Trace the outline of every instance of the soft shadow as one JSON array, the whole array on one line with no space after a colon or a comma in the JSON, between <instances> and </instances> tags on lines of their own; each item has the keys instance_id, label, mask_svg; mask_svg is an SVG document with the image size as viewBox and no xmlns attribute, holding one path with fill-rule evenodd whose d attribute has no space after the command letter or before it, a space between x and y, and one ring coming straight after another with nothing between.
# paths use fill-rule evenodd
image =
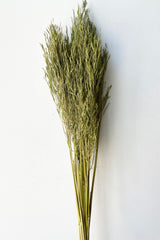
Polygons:
<instances>
[{"instance_id":1,"label":"soft shadow","mask_svg":"<svg viewBox=\"0 0 160 240\"><path fill-rule=\"evenodd\" d=\"M116 109L118 98L114 99L117 91L116 86L117 88L116 79L116 69L114 61L111 56L109 63L108 68L105 75L105 78L107 86L113 85L110 93L110 101L109 99L110 104L105 112L103 117L101 130L98 159L97 170L96 175L94 200L96 209L95 211L96 217L96 230L97 239L106 240L110 240L111 238L110 234L112 233L111 229L113 225L112 223L113 219L111 209L113 209L114 195L113 189L114 181L112 174L114 170L114 158L112 154L113 150L113 138L116 126Z\"/></svg>"}]
</instances>

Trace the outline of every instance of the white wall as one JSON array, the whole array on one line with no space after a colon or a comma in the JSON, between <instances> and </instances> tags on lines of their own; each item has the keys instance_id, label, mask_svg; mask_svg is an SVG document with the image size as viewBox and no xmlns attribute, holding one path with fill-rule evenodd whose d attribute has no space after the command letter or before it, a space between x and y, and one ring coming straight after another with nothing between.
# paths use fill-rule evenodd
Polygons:
<instances>
[{"instance_id":1,"label":"white wall","mask_svg":"<svg viewBox=\"0 0 160 240\"><path fill-rule=\"evenodd\" d=\"M44 64L39 43L43 41L43 33L53 17L58 25L61 21L63 26L70 23L73 8L77 7L77 1L73 0L42 0L14 1L0 0L0 26L1 32L0 43L0 62L1 66L0 77L0 240L29 240L78 239L76 209L68 149L61 124L47 86L43 78L42 68ZM91 10L91 16L99 29L101 28L103 42L107 42L111 57L109 69L107 75L113 86L110 108L103 118L98 165L94 197L91 233L91 240L160 240L160 234L160 13L160 2L155 0L90 0L88 5Z\"/></svg>"}]
</instances>

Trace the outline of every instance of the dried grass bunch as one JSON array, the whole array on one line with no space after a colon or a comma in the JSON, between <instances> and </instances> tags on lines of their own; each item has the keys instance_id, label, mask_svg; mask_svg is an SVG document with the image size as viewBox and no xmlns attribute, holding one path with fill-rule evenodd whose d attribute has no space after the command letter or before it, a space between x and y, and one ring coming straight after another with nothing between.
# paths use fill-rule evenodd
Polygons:
<instances>
[{"instance_id":1,"label":"dried grass bunch","mask_svg":"<svg viewBox=\"0 0 160 240\"><path fill-rule=\"evenodd\" d=\"M89 12L86 6L88 2L84 1L82 7L78 7L77 13L73 12L71 34L69 35L66 26L66 33L63 34L62 28L51 23L45 33L45 46L41 45L43 50L44 57L46 65L45 68L45 77L54 101L57 107L58 112L62 120L64 129L67 139L70 155L73 177L78 214L79 234L79 240L89 240L89 235L94 184L95 178L100 131L102 115L105 108L108 105L109 93L111 86L106 89L104 86L104 76L109 58L109 54L106 46L102 47L100 36L97 32L95 26L89 17Z\"/></svg>"}]
</instances>

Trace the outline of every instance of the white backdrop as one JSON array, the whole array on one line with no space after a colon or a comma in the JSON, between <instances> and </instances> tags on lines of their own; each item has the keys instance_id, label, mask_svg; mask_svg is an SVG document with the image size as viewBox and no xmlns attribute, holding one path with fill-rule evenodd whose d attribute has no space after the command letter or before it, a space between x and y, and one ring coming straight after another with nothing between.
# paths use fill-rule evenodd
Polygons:
<instances>
[{"instance_id":1,"label":"white backdrop","mask_svg":"<svg viewBox=\"0 0 160 240\"><path fill-rule=\"evenodd\" d=\"M44 42L43 33L53 18L56 24L69 25L72 9L76 9L78 1L72 0L34 0L22 1L0 0L0 26L1 32L0 43L0 62L1 66L0 77L0 240L45 240L78 239L77 217L69 156L66 141L61 124L47 86L43 78L44 74L42 68L44 64L42 53L39 43ZM91 16L97 27L101 29L103 42L107 42L111 57L109 68L107 76L113 86L111 94L111 104L103 119L94 196L91 235L91 240L160 240L160 234L160 13L160 2L156 0L88 0L88 6L91 11Z\"/></svg>"}]
</instances>

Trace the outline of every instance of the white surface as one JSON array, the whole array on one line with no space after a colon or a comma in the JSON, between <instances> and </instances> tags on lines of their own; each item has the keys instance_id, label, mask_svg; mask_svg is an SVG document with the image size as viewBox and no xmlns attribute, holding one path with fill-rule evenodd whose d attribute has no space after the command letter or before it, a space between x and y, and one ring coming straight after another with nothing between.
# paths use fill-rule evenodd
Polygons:
<instances>
[{"instance_id":1,"label":"white surface","mask_svg":"<svg viewBox=\"0 0 160 240\"><path fill-rule=\"evenodd\" d=\"M68 149L61 124L47 86L43 78L43 62L42 53L39 43L43 41L43 33L53 17L56 23L69 24L72 11L78 5L75 0L15 1L0 0L0 27L1 31L0 58L1 69L0 74L0 240L29 240L78 239L76 209ZM101 28L103 41L108 43L111 58L108 75L113 86L112 91L111 105L104 117L103 122L94 197L91 233L91 240L160 240L160 234L160 13L160 2L155 0L90 0L88 5L91 11L91 15L98 28Z\"/></svg>"}]
</instances>

